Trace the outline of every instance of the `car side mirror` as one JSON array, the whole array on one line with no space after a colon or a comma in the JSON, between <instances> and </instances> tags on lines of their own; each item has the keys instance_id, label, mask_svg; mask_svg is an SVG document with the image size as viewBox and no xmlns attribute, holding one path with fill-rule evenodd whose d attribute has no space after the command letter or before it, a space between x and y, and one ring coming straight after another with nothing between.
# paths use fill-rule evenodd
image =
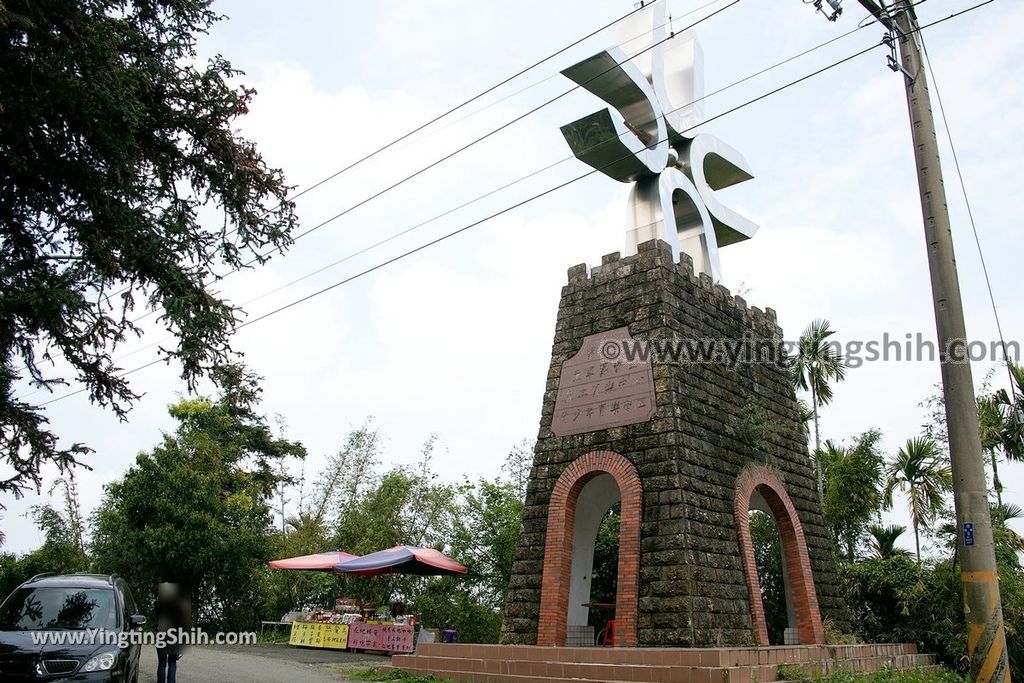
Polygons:
<instances>
[{"instance_id":1,"label":"car side mirror","mask_svg":"<svg viewBox=\"0 0 1024 683\"><path fill-rule=\"evenodd\" d=\"M130 617L130 623L133 628L138 628L146 623L146 617L140 614L135 614Z\"/></svg>"}]
</instances>

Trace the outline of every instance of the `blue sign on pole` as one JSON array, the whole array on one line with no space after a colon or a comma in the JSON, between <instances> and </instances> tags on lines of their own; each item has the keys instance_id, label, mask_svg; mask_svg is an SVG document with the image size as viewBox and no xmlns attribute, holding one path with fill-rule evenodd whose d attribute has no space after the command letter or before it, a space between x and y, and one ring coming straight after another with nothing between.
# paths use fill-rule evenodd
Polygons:
<instances>
[{"instance_id":1,"label":"blue sign on pole","mask_svg":"<svg viewBox=\"0 0 1024 683\"><path fill-rule=\"evenodd\" d=\"M964 523L963 527L964 543L965 546L974 546L974 532L973 523Z\"/></svg>"}]
</instances>

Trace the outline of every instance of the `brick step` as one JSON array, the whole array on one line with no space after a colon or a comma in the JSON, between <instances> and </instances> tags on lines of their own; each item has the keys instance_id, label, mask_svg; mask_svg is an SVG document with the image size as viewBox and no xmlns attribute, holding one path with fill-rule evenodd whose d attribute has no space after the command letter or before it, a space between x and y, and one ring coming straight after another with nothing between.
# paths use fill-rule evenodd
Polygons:
<instances>
[{"instance_id":1,"label":"brick step","mask_svg":"<svg viewBox=\"0 0 1024 683\"><path fill-rule=\"evenodd\" d=\"M518 678L538 678L547 680L606 681L617 680L656 683L747 683L776 680L777 666L710 667L556 662L510 660L427 657L393 657L393 667L415 673L430 673L443 678L442 674L460 681L482 681L494 676Z\"/></svg>"},{"instance_id":2,"label":"brick step","mask_svg":"<svg viewBox=\"0 0 1024 683\"><path fill-rule=\"evenodd\" d=\"M410 664L409 657L434 657L510 661L580 663L649 666L653 665L707 667L757 666L784 664L800 664L833 660L845 660L879 657L897 657L917 654L917 646L912 644L891 644L824 646L788 646L764 648L741 647L731 648L572 648L424 643L418 647L415 655L396 656L396 662L404 661Z\"/></svg>"},{"instance_id":3,"label":"brick step","mask_svg":"<svg viewBox=\"0 0 1024 683\"><path fill-rule=\"evenodd\" d=\"M924 674L941 671L945 668L940 664L934 663L929 664L910 667L903 667L904 669L911 668ZM808 678L787 678L785 683L811 683L816 680L814 672L808 672ZM858 672L861 673L870 673L868 672ZM774 683L766 681L765 683Z\"/></svg>"},{"instance_id":4,"label":"brick step","mask_svg":"<svg viewBox=\"0 0 1024 683\"><path fill-rule=\"evenodd\" d=\"M488 681L493 677L538 678L554 680L599 681L619 680L655 683L751 683L755 681L767 682L777 680L777 665L705 667L666 665L605 664L593 663L459 658L420 656L395 656L393 660L393 667L416 673L432 673L436 676L469 682ZM799 663L808 674L826 673L841 670L870 673L888 667L903 669L933 666L935 661L932 655L897 655Z\"/></svg>"},{"instance_id":5,"label":"brick step","mask_svg":"<svg viewBox=\"0 0 1024 683\"><path fill-rule=\"evenodd\" d=\"M544 680L559 683L766 683L777 680L778 665L799 666L811 676L834 671L873 672L886 667L935 669L935 657L919 653L914 644L874 644L870 645L707 648L572 648L423 643L417 649L416 654L392 656L392 667L416 674L427 674L463 683L539 683Z\"/></svg>"},{"instance_id":6,"label":"brick step","mask_svg":"<svg viewBox=\"0 0 1024 683\"><path fill-rule=\"evenodd\" d=\"M460 683L651 683L652 679L640 678L629 680L622 678L583 679L577 678L557 678L544 675L538 676L484 673L472 673L453 671L440 671L411 669L403 669L411 674L420 675L431 675L442 680L448 679ZM673 683L691 683L691 679L683 677L674 678Z\"/></svg>"},{"instance_id":7,"label":"brick step","mask_svg":"<svg viewBox=\"0 0 1024 683\"><path fill-rule=\"evenodd\" d=\"M877 671L886 667L899 669L922 668L930 667L936 665L936 658L932 655L920 654L904 655L873 657L861 657L844 659L826 660L801 664L799 666L810 673L825 674L843 670L868 673Z\"/></svg>"}]
</instances>

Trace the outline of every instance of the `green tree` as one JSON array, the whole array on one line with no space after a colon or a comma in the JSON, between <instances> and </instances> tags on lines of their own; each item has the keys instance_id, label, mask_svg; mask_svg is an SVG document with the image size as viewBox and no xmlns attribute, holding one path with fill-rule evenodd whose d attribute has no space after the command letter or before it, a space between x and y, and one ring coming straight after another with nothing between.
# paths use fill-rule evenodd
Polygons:
<instances>
[{"instance_id":1,"label":"green tree","mask_svg":"<svg viewBox=\"0 0 1024 683\"><path fill-rule=\"evenodd\" d=\"M204 398L186 399L168 409L179 425L173 434L165 434L162 443L147 453L141 453L122 479L109 485L93 520L95 565L102 572L117 572L128 579L139 597L152 595L158 581L178 581L192 590L196 617L201 624L224 628L250 627L258 618L262 581L272 549L267 536L272 537L270 503L278 478L275 463L283 458L305 456L302 444L273 436L263 417L255 413L259 398L256 378L233 366L218 379L224 391L215 401Z\"/></svg>"},{"instance_id":2,"label":"green tree","mask_svg":"<svg viewBox=\"0 0 1024 683\"><path fill-rule=\"evenodd\" d=\"M263 582L262 591L262 612L265 618L278 619L289 611L307 606L320 607L332 604L333 600L343 593L343 580L333 572L261 569ZM268 553L274 559L313 554L332 549L326 528L307 513L300 512L286 517L286 533L267 534Z\"/></svg>"},{"instance_id":3,"label":"green tree","mask_svg":"<svg viewBox=\"0 0 1024 683\"><path fill-rule=\"evenodd\" d=\"M467 534L467 541L462 548L453 548L465 565L473 572L472 579L478 583L481 600L495 611L500 611L503 607L512 571L513 561L518 539L523 503L519 497L516 483L503 481L490 482L480 479L473 488L466 487L462 508L459 517Z\"/></svg>"},{"instance_id":4,"label":"green tree","mask_svg":"<svg viewBox=\"0 0 1024 683\"><path fill-rule=\"evenodd\" d=\"M177 336L177 345L161 353L180 362L183 377L190 387L212 367L228 361L237 310L212 288L218 277L287 247L296 221L281 173L266 166L253 144L238 136L235 119L246 112L254 91L234 83L240 74L219 54L203 65L196 57L196 39L222 17L210 9L211 0L92 0L88 2L38 2L7 0L0 4L0 208L0 457L15 474L0 481L0 491L20 496L28 486L40 487L42 466L50 461L63 473L90 451L84 444L60 445L37 401L15 396L20 379L49 391L67 381L43 366L59 354L86 388L91 400L123 416L137 398L112 357L121 342L142 332L134 320L138 307L161 311L159 322ZM201 226L198 213L207 206L221 215L216 225Z\"/></svg>"},{"instance_id":5,"label":"green tree","mask_svg":"<svg viewBox=\"0 0 1024 683\"><path fill-rule=\"evenodd\" d=\"M1003 403L1011 408L1011 415L1015 426L1019 429L1024 427L1024 367L1009 361L1008 365L1012 381L1009 395L1004 389L1000 396ZM1020 438L1021 434L1018 430L1018 444L1020 444Z\"/></svg>"},{"instance_id":6,"label":"green tree","mask_svg":"<svg viewBox=\"0 0 1024 683\"><path fill-rule=\"evenodd\" d=\"M879 488L883 465L883 457L879 450L880 431L874 429L861 434L849 449L828 439L818 457L825 483L822 501L822 515L836 542L845 550L848 562L855 559L857 544L864 536L883 503L883 495Z\"/></svg>"},{"instance_id":7,"label":"green tree","mask_svg":"<svg viewBox=\"0 0 1024 683\"><path fill-rule=\"evenodd\" d=\"M977 400L980 436L983 451L988 454L993 476L993 490L995 491L998 503L1002 505L1002 496L1003 486L999 477L998 462L998 453L1004 445L1004 438L1006 427L1000 404L994 395L980 396Z\"/></svg>"},{"instance_id":8,"label":"green tree","mask_svg":"<svg viewBox=\"0 0 1024 683\"><path fill-rule=\"evenodd\" d=\"M0 600L6 597L14 588L34 575L46 572L64 574L87 570L89 566L89 559L80 543L80 537L73 518L52 505L33 506L29 511L32 521L43 533L44 542L39 548L20 557L9 553L0 554Z\"/></svg>"},{"instance_id":9,"label":"green tree","mask_svg":"<svg viewBox=\"0 0 1024 683\"><path fill-rule=\"evenodd\" d=\"M845 366L841 355L828 340L835 332L830 329L830 323L823 319L815 319L804 331L798 342L796 355L792 358L791 373L794 386L811 393L811 411L814 429L814 457L819 497L824 495L824 483L822 470L817 455L821 449L819 418L820 407L831 402L833 395L831 382L844 380L845 374Z\"/></svg>"},{"instance_id":10,"label":"green tree","mask_svg":"<svg viewBox=\"0 0 1024 683\"><path fill-rule=\"evenodd\" d=\"M272 539L273 554L278 558L298 556L333 550L356 551L349 545L358 531L339 533L339 526L350 512L365 502L365 497L379 481L375 469L379 463L382 438L371 417L367 417L361 426L349 432L338 450L328 458L324 468L316 475L316 482L310 495L305 492L305 473L299 480L282 482L278 489L279 511L283 520L283 531ZM307 606L319 607L331 604L336 597L349 592L354 597L362 597L365 592L352 592L353 585L344 577L327 572L310 572L271 570L267 572L264 596L264 612L276 618L290 610ZM284 511L285 490L298 484L297 505L290 514ZM355 552L371 552L388 546L369 547L373 544L368 542L366 549ZM380 580L362 581L362 587L380 584ZM394 510L381 513L384 518Z\"/></svg>"},{"instance_id":11,"label":"green tree","mask_svg":"<svg viewBox=\"0 0 1024 683\"><path fill-rule=\"evenodd\" d=\"M811 432L811 423L814 418L814 413L810 406L802 399L798 399L798 413L802 432L805 438L809 437Z\"/></svg>"},{"instance_id":12,"label":"green tree","mask_svg":"<svg viewBox=\"0 0 1024 683\"><path fill-rule=\"evenodd\" d=\"M533 443L527 439L523 439L510 450L502 467L502 471L516 495L521 501L525 500L529 480L533 462Z\"/></svg>"},{"instance_id":13,"label":"green tree","mask_svg":"<svg viewBox=\"0 0 1024 683\"><path fill-rule=\"evenodd\" d=\"M991 511L994 542L997 550L1003 558L1003 564L1020 567L1020 559L1019 554L1024 551L1024 538L1009 525L1010 521L1024 519L1024 509L1015 504L1001 503L992 507Z\"/></svg>"},{"instance_id":14,"label":"green tree","mask_svg":"<svg viewBox=\"0 0 1024 683\"><path fill-rule=\"evenodd\" d=\"M1000 453L1007 461L1024 461L1024 369L1010 362L1009 368L1012 379L1009 393L1006 389L1000 389L990 394L981 395L978 399L979 427L983 450L988 454L993 474L993 488L996 494L998 504L1002 504L1002 496L1003 486L999 476L998 461Z\"/></svg>"},{"instance_id":15,"label":"green tree","mask_svg":"<svg viewBox=\"0 0 1024 683\"><path fill-rule=\"evenodd\" d=\"M781 540L775 520L769 515L758 510L752 510L749 514L750 530L769 639L769 643L784 644L785 629L789 626L783 569L783 562Z\"/></svg>"},{"instance_id":16,"label":"green tree","mask_svg":"<svg viewBox=\"0 0 1024 683\"><path fill-rule=\"evenodd\" d=\"M936 444L929 439L917 437L908 440L906 444L888 464L885 481L884 497L886 509L892 509L894 491L898 489L906 495L910 506L911 521L914 531L917 562L921 562L920 543L920 529L929 527L942 507L944 496L952 487L952 476L950 467L941 461Z\"/></svg>"},{"instance_id":17,"label":"green tree","mask_svg":"<svg viewBox=\"0 0 1024 683\"><path fill-rule=\"evenodd\" d=\"M896 543L900 536L906 532L906 527L901 525L891 525L887 526L871 525L868 529L871 539L870 545L872 559L886 560L896 557L910 557L910 552L900 547Z\"/></svg>"},{"instance_id":18,"label":"green tree","mask_svg":"<svg viewBox=\"0 0 1024 683\"><path fill-rule=\"evenodd\" d=\"M420 462L415 468L395 466L378 478L344 508L338 518L334 535L335 546L360 555L399 545L425 546L447 551L460 538L459 527L461 487L441 482L432 469L432 454L436 444L435 437L430 437L423 447ZM380 575L373 577L359 577L346 583L346 590L353 596L383 605L393 600L413 601L424 581L418 577L395 575Z\"/></svg>"},{"instance_id":19,"label":"green tree","mask_svg":"<svg viewBox=\"0 0 1024 683\"><path fill-rule=\"evenodd\" d=\"M360 427L350 431L338 451L328 458L326 465L318 477L311 500L308 505L304 501L300 503L301 512L308 514L316 522L330 525L339 523L350 507L360 500L375 483L377 475L376 469L379 465L383 438L379 430L374 424L373 416L368 416Z\"/></svg>"},{"instance_id":20,"label":"green tree","mask_svg":"<svg viewBox=\"0 0 1024 683\"><path fill-rule=\"evenodd\" d=\"M841 563L838 568L841 587L854 618L852 622L858 635L866 642L920 643L923 651L936 654L942 664L962 674L967 674L970 663L966 656L966 632L960 567L955 554L934 563L918 563L906 554L898 553L886 558L869 558L853 563ZM997 546L997 563L1012 678L1017 679L1024 673L1024 575L1016 554L1006 552L1006 546ZM993 533L998 537L999 517L993 509ZM949 538L955 541L956 527L953 523L948 530Z\"/></svg>"},{"instance_id":21,"label":"green tree","mask_svg":"<svg viewBox=\"0 0 1024 683\"><path fill-rule=\"evenodd\" d=\"M501 479L491 482L482 479L473 484L464 484L453 522L453 534L446 551L469 570L467 575L422 579L414 586L411 601L425 623L432 627L453 628L459 632L459 640L465 642L496 643L499 637L502 611L509 584L522 511L514 480L506 481Z\"/></svg>"}]
</instances>

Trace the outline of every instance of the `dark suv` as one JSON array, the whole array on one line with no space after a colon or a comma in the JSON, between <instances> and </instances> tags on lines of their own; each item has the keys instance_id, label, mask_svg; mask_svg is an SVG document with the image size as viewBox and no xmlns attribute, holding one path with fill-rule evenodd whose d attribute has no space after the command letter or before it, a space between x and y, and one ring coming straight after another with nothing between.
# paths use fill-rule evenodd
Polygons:
<instances>
[{"instance_id":1,"label":"dark suv","mask_svg":"<svg viewBox=\"0 0 1024 683\"><path fill-rule=\"evenodd\" d=\"M65 681L137 683L140 648L138 634L131 634L145 623L124 580L113 576L90 574L59 575L38 575L16 588L0 606L0 683L28 681L54 683Z\"/></svg>"}]
</instances>

